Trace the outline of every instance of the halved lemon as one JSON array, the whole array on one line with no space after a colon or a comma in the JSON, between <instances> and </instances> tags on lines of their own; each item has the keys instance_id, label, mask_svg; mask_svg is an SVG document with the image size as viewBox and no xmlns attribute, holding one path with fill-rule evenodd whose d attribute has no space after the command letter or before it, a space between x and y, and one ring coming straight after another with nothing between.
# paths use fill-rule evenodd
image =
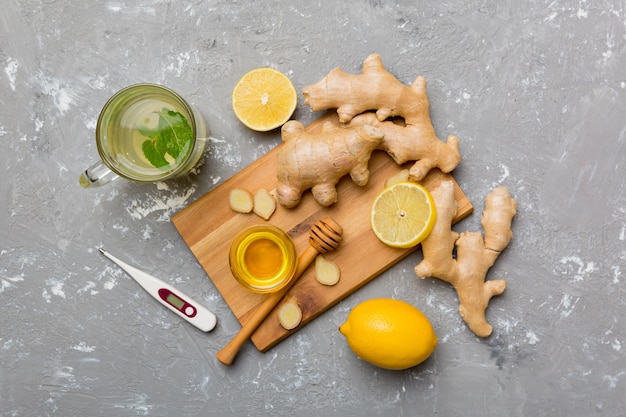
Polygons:
<instances>
[{"instance_id":1,"label":"halved lemon","mask_svg":"<svg viewBox=\"0 0 626 417\"><path fill-rule=\"evenodd\" d=\"M232 106L235 114L242 123L249 128L256 131L269 131L279 127L289 120L297 105L297 93L290 79L283 73L271 68L264 67L255 69L247 73L238 81L233 90L232 97Z\"/></svg>"},{"instance_id":2,"label":"halved lemon","mask_svg":"<svg viewBox=\"0 0 626 417\"><path fill-rule=\"evenodd\" d=\"M400 248L409 248L417 245L429 235L434 225L436 218L436 208L431 195L426 188L419 184L411 182L401 182L392 185L381 191L375 199L371 211L371 226L376 236L384 243L390 246Z\"/></svg>"}]
</instances>

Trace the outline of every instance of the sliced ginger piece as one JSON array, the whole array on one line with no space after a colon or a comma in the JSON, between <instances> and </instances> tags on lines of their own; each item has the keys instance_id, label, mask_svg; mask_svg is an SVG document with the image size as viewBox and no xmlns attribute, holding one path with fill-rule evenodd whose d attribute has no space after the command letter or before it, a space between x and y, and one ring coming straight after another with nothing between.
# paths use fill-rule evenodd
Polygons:
<instances>
[{"instance_id":1,"label":"sliced ginger piece","mask_svg":"<svg viewBox=\"0 0 626 417\"><path fill-rule=\"evenodd\" d=\"M337 284L339 280L340 276L340 270L337 264L325 258L321 255L318 255L315 260L315 277L317 281L321 284L325 285L330 286Z\"/></svg>"},{"instance_id":2,"label":"sliced ginger piece","mask_svg":"<svg viewBox=\"0 0 626 417\"><path fill-rule=\"evenodd\" d=\"M287 330L291 330L297 327L300 323L302 319L302 312L297 302L294 298L291 298L281 305L278 311L278 316L279 322L282 327Z\"/></svg>"},{"instance_id":3,"label":"sliced ginger piece","mask_svg":"<svg viewBox=\"0 0 626 417\"><path fill-rule=\"evenodd\" d=\"M265 220L269 220L272 215L276 209L276 202L273 196L265 189L261 187L255 194L253 200L253 212Z\"/></svg>"},{"instance_id":4,"label":"sliced ginger piece","mask_svg":"<svg viewBox=\"0 0 626 417\"><path fill-rule=\"evenodd\" d=\"M254 202L253 195L247 190L238 188L230 191L229 197L229 204L232 210L242 213L248 213L252 212L254 206Z\"/></svg>"},{"instance_id":5,"label":"sliced ginger piece","mask_svg":"<svg viewBox=\"0 0 626 417\"><path fill-rule=\"evenodd\" d=\"M407 169L403 169L397 173L387 179L384 186L386 188L397 183L410 181L409 180L409 170Z\"/></svg>"}]
</instances>

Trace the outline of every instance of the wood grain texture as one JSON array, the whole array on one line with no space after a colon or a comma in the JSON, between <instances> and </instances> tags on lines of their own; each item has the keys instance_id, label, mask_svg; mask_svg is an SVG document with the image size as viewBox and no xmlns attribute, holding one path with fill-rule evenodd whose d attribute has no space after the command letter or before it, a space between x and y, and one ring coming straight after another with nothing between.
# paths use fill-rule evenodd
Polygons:
<instances>
[{"instance_id":1,"label":"wood grain texture","mask_svg":"<svg viewBox=\"0 0 626 417\"><path fill-rule=\"evenodd\" d=\"M339 283L333 286L323 286L315 280L313 266L308 268L285 297L296 297L303 313L302 325L291 331L286 331L280 326L277 316L278 305L250 338L260 351L265 351L273 346L407 256L416 249L397 249L386 246L377 239L370 227L370 209L375 196L383 189L385 180L401 170L385 152L375 151L370 160L370 181L365 187L356 186L347 176L338 183L338 202L330 207L321 207L313 199L309 191L305 192L301 202L296 208L286 209L279 206L269 222L287 231L294 241L299 254L306 248L310 228L315 222L325 216L329 216L344 228L344 239L336 250L324 255L340 267L341 277ZM233 211L228 205L228 195L233 188L245 188L252 192L262 188L272 190L276 187L277 153L282 145L280 145L175 215L171 218L176 228L239 321L244 324L252 313L263 301L264 295L255 294L242 287L233 277L228 264L228 253L231 240L237 232L248 226L266 222L255 214L243 214ZM443 180L455 181L455 196L459 207L455 223L472 213L472 205L451 175L433 169L422 183L429 189L433 189ZM331 114L316 120L306 130L315 130Z\"/></svg>"}]
</instances>

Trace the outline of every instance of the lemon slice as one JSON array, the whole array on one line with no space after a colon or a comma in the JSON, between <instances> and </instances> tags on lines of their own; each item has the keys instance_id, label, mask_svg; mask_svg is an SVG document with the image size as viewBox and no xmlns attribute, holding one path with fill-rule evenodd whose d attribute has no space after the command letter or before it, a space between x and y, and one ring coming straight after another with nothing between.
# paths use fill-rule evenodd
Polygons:
<instances>
[{"instance_id":1,"label":"lemon slice","mask_svg":"<svg viewBox=\"0 0 626 417\"><path fill-rule=\"evenodd\" d=\"M256 131L269 131L279 127L289 120L297 105L297 93L290 79L284 74L274 69L265 67L255 69L247 73L238 81L233 90L232 97L232 106L235 114L242 123L249 128Z\"/></svg>"},{"instance_id":2,"label":"lemon slice","mask_svg":"<svg viewBox=\"0 0 626 417\"><path fill-rule=\"evenodd\" d=\"M436 211L434 202L428 190L419 184L410 182L401 182L384 189L375 199L371 211L371 226L376 236L384 243L390 246L400 248L407 248L415 246L428 236L434 225L436 217Z\"/></svg>"}]
</instances>

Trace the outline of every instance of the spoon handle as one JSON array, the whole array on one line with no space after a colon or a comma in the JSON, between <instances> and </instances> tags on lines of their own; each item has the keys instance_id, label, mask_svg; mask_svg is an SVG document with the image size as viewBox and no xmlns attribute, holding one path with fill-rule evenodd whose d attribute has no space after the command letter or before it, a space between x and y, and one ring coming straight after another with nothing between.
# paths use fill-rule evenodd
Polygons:
<instances>
[{"instance_id":1,"label":"spoon handle","mask_svg":"<svg viewBox=\"0 0 626 417\"><path fill-rule=\"evenodd\" d=\"M294 275L287 285L280 290L276 292L269 294L258 308L256 309L248 320L228 344L215 355L224 365L231 365L241 347L245 342L254 332L284 296L313 261L319 252L311 246L308 246L298 259L298 264Z\"/></svg>"}]
</instances>

